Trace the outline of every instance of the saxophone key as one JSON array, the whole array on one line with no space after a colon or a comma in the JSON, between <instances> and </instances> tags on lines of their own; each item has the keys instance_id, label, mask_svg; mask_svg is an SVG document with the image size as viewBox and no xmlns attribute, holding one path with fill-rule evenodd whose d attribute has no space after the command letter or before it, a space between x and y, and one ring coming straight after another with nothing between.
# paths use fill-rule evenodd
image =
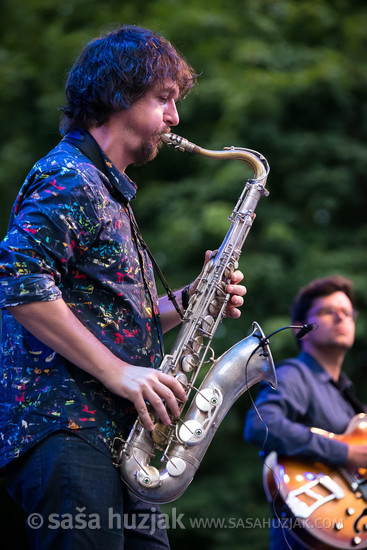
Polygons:
<instances>
[{"instance_id":1,"label":"saxophone key","mask_svg":"<svg viewBox=\"0 0 367 550\"><path fill-rule=\"evenodd\" d=\"M188 381L187 376L182 372L180 372L175 375L176 380L182 385L185 390L187 389L188 385Z\"/></svg>"},{"instance_id":2,"label":"saxophone key","mask_svg":"<svg viewBox=\"0 0 367 550\"><path fill-rule=\"evenodd\" d=\"M223 300L219 300L215 299L209 303L208 308L209 313L214 316L218 315L218 314L223 303Z\"/></svg>"},{"instance_id":3,"label":"saxophone key","mask_svg":"<svg viewBox=\"0 0 367 550\"><path fill-rule=\"evenodd\" d=\"M178 436L179 440L183 443L190 444L195 444L201 439L205 432L202 426L202 424L195 420L188 420L181 425L178 431Z\"/></svg>"},{"instance_id":4,"label":"saxophone key","mask_svg":"<svg viewBox=\"0 0 367 550\"><path fill-rule=\"evenodd\" d=\"M136 473L136 477L139 484L145 487L153 488L158 486L161 484L160 475L159 471L155 467L150 465L147 465L140 469Z\"/></svg>"},{"instance_id":5,"label":"saxophone key","mask_svg":"<svg viewBox=\"0 0 367 550\"><path fill-rule=\"evenodd\" d=\"M190 340L190 345L194 353L198 353L202 348L204 343L203 338L202 336L198 335L196 337Z\"/></svg>"},{"instance_id":6,"label":"saxophone key","mask_svg":"<svg viewBox=\"0 0 367 550\"><path fill-rule=\"evenodd\" d=\"M201 329L203 332L210 333L215 321L214 317L210 315L206 315L202 320L201 327ZM201 342L202 344L203 340L201 337Z\"/></svg>"},{"instance_id":7,"label":"saxophone key","mask_svg":"<svg viewBox=\"0 0 367 550\"><path fill-rule=\"evenodd\" d=\"M183 474L186 468L186 463L182 458L178 457L173 457L167 462L166 469L170 476L177 477Z\"/></svg>"},{"instance_id":8,"label":"saxophone key","mask_svg":"<svg viewBox=\"0 0 367 550\"><path fill-rule=\"evenodd\" d=\"M240 262L236 261L232 264L228 264L225 269L224 272L224 276L227 281L229 281L233 272L238 269L239 265L239 263Z\"/></svg>"},{"instance_id":9,"label":"saxophone key","mask_svg":"<svg viewBox=\"0 0 367 550\"><path fill-rule=\"evenodd\" d=\"M183 357L181 365L184 372L190 372L196 369L198 365L198 357L193 355L187 355Z\"/></svg>"},{"instance_id":10,"label":"saxophone key","mask_svg":"<svg viewBox=\"0 0 367 550\"><path fill-rule=\"evenodd\" d=\"M223 281L217 286L216 291L216 295L222 297L226 295L226 291L227 283Z\"/></svg>"},{"instance_id":11,"label":"saxophone key","mask_svg":"<svg viewBox=\"0 0 367 550\"><path fill-rule=\"evenodd\" d=\"M219 406L222 401L222 397L220 392L217 389L205 388L199 391L196 397L196 405L201 412L207 412Z\"/></svg>"},{"instance_id":12,"label":"saxophone key","mask_svg":"<svg viewBox=\"0 0 367 550\"><path fill-rule=\"evenodd\" d=\"M163 445L167 441L170 429L170 426L168 426L160 422L157 422L154 426L154 427L151 433L151 436L154 442L158 445Z\"/></svg>"}]
</instances>

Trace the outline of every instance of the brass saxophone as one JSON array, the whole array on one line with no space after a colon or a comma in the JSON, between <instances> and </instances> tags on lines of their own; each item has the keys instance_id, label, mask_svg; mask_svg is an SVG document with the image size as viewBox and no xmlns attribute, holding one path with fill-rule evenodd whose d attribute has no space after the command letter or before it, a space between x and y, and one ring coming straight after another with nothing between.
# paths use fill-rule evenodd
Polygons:
<instances>
[{"instance_id":1,"label":"brass saxophone","mask_svg":"<svg viewBox=\"0 0 367 550\"><path fill-rule=\"evenodd\" d=\"M216 359L210 344L217 328L223 317L229 297L226 288L232 273L237 267L242 248L255 216L254 212L260 197L269 193L265 188L269 167L265 158L257 152L249 149L231 147L220 151L214 151L203 149L179 136L170 133L163 135L163 140L177 149L213 158L240 160L251 166L255 178L248 180L230 217L231 225L222 245L206 265L201 279L184 315L181 328L171 353L164 356L160 370L178 378L188 395L192 393L193 397L189 405L180 404L180 419L172 419L171 425L167 427L156 418L154 430L150 433L137 418L127 440L123 442L118 450L117 461L121 476L133 494L145 501L155 503L168 503L181 496L192 480L219 425L232 405L247 390L258 381L267 381L274 389L277 383L274 365L268 343L260 326L253 321L251 334ZM199 388L194 385L203 363L211 365Z\"/></svg>"}]
</instances>

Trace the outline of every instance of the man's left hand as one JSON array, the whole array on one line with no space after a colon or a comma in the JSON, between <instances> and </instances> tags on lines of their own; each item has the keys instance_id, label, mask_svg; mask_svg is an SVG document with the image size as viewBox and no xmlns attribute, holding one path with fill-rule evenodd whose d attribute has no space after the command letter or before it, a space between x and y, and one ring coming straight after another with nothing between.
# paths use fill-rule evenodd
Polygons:
<instances>
[{"instance_id":1,"label":"man's left hand","mask_svg":"<svg viewBox=\"0 0 367 550\"><path fill-rule=\"evenodd\" d=\"M238 308L242 306L244 302L243 296L246 294L247 290L245 286L238 284L243 280L244 276L242 272L237 270L232 273L231 278L230 284L228 284L226 289L230 296L225 312L226 317L235 318L240 318L241 312ZM205 256L203 268L199 276L190 286L190 295L194 292L200 280L205 269L206 265L210 259L212 252L211 250L207 250Z\"/></svg>"},{"instance_id":2,"label":"man's left hand","mask_svg":"<svg viewBox=\"0 0 367 550\"><path fill-rule=\"evenodd\" d=\"M237 270L232 273L231 279L231 283L227 287L227 292L231 295L225 311L226 316L232 318L240 318L241 312L238 308L242 306L244 302L243 296L246 294L247 290L245 286L238 284L243 280L244 276L242 272Z\"/></svg>"}]
</instances>

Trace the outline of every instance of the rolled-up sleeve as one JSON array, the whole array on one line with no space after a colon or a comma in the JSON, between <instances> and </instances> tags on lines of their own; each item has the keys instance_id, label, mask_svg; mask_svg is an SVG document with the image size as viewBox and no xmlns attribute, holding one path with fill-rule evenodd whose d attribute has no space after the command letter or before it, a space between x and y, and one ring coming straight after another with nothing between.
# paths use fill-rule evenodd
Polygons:
<instances>
[{"instance_id":1,"label":"rolled-up sleeve","mask_svg":"<svg viewBox=\"0 0 367 550\"><path fill-rule=\"evenodd\" d=\"M51 301L62 297L61 292L55 284L54 280L51 276L43 275L37 276L5 277L0 278L0 306L2 309L36 301Z\"/></svg>"},{"instance_id":2,"label":"rolled-up sleeve","mask_svg":"<svg viewBox=\"0 0 367 550\"><path fill-rule=\"evenodd\" d=\"M52 301L61 297L59 286L66 274L71 259L83 250L91 237L93 227L88 233L84 220L88 219L89 226L93 226L88 194L80 183L81 176L73 169L60 169L54 173L34 170L24 184L13 209L7 235L0 244L0 307L5 308L37 301Z\"/></svg>"}]
</instances>

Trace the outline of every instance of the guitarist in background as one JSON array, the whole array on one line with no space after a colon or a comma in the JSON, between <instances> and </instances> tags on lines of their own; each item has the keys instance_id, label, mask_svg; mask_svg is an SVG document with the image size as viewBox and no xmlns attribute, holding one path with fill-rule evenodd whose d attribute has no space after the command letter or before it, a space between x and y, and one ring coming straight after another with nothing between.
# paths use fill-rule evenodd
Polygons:
<instances>
[{"instance_id":1,"label":"guitarist in background","mask_svg":"<svg viewBox=\"0 0 367 550\"><path fill-rule=\"evenodd\" d=\"M298 292L291 308L292 324L315 324L313 330L297 341L301 350L298 357L283 361L277 368L278 387L274 391L268 384L262 384L255 403L257 410L253 407L247 414L244 436L246 440L262 447L265 455L274 450L279 455L321 462L325 464L352 468L367 467L367 445L348 444L311 432L310 428L315 427L341 435L346 429L351 419L358 413L367 412L367 408L356 397L352 383L342 369L345 355L354 344L356 312L352 281L340 276L332 276L312 281ZM307 547L295 541L290 532L277 528L274 521L271 531L271 550L293 549L300 550Z\"/></svg>"}]
</instances>

